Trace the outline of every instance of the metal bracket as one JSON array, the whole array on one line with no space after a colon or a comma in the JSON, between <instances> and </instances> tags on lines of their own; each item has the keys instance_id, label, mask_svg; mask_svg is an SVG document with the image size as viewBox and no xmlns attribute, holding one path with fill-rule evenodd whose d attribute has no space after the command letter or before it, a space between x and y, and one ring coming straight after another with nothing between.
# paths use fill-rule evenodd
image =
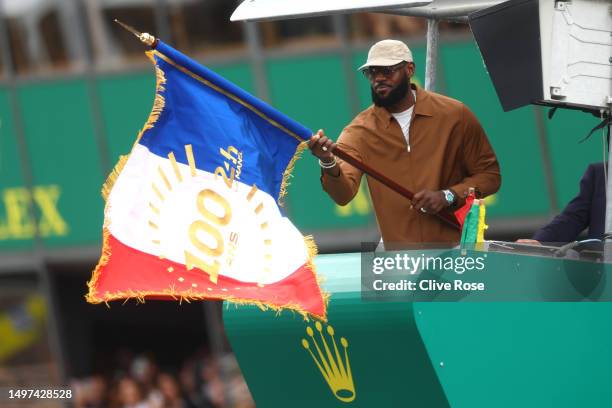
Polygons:
<instances>
[{"instance_id":1,"label":"metal bracket","mask_svg":"<svg viewBox=\"0 0 612 408\"><path fill-rule=\"evenodd\" d=\"M559 87L551 86L550 89L551 98L554 99L564 99L566 96L563 92L561 87Z\"/></svg>"}]
</instances>

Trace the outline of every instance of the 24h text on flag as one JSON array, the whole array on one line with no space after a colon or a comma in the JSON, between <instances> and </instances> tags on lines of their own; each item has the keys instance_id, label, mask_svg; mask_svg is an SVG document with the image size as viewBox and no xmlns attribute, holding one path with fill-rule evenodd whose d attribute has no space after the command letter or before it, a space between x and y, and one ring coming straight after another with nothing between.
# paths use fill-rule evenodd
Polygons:
<instances>
[{"instance_id":1,"label":"24h text on flag","mask_svg":"<svg viewBox=\"0 0 612 408\"><path fill-rule=\"evenodd\" d=\"M276 310L287 308L318 317L325 317L326 305L312 262L316 249L313 241L304 237L283 214L280 204L294 163L312 132L226 80L160 41L147 54L156 66L157 86L153 110L128 157L122 157L104 186L103 193L106 199L103 253L89 283L88 302L95 303L124 299L224 299L232 302L253 304Z\"/></svg>"}]
</instances>

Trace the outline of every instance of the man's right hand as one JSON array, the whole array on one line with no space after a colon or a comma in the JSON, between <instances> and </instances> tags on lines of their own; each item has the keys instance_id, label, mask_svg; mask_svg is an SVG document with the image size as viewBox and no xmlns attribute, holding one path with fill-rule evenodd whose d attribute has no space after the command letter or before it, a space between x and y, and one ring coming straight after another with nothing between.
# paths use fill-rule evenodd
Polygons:
<instances>
[{"instance_id":1,"label":"man's right hand","mask_svg":"<svg viewBox=\"0 0 612 408\"><path fill-rule=\"evenodd\" d=\"M329 163L333 162L334 158L333 151L335 149L336 145L332 140L325 136L323 130L319 130L316 134L311 137L308 143L308 147L310 148L312 154L318 158L324 163Z\"/></svg>"}]
</instances>

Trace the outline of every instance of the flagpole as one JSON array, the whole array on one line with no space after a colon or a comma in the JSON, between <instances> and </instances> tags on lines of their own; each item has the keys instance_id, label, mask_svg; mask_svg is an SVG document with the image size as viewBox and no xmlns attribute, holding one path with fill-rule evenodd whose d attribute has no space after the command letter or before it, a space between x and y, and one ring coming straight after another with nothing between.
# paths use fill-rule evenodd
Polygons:
<instances>
[{"instance_id":1,"label":"flagpole","mask_svg":"<svg viewBox=\"0 0 612 408\"><path fill-rule=\"evenodd\" d=\"M348 163L370 176L404 197L413 200L414 194L409 190L397 183L366 164L357 159L337 146L333 149L333 154ZM432 214L442 221L456 229L461 230L461 227L452 214L445 210L435 214Z\"/></svg>"},{"instance_id":2,"label":"flagpole","mask_svg":"<svg viewBox=\"0 0 612 408\"><path fill-rule=\"evenodd\" d=\"M125 29L136 36L142 43L153 48L157 45L157 39L152 35L148 33L142 33L138 31L134 28L129 25L122 22L117 19L114 19L114 22L118 24Z\"/></svg>"}]
</instances>

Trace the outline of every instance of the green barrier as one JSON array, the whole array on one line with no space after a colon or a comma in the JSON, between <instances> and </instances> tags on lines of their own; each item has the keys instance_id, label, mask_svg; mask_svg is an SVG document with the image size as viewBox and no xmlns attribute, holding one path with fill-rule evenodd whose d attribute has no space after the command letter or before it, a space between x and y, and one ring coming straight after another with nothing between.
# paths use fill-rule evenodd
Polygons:
<instances>
[{"instance_id":1,"label":"green barrier","mask_svg":"<svg viewBox=\"0 0 612 408\"><path fill-rule=\"evenodd\" d=\"M98 78L96 83L104 129L108 145L110 165L114 167L118 160L120 155L128 155L140 130L146 121L152 107L155 94L155 77L151 72L139 73L124 75Z\"/></svg>"},{"instance_id":2,"label":"green barrier","mask_svg":"<svg viewBox=\"0 0 612 408\"><path fill-rule=\"evenodd\" d=\"M318 256L316 263L319 274L325 278L324 289L332 294L329 306L328 324L305 323L300 316L285 312L279 316L253 307L227 307L224 313L226 331L247 382L258 407L448 407L608 407L612 401L612 389L608 384L612 369L612 323L612 303L508 302L385 302L361 301L360 254ZM567 278L572 272L571 268L558 276L555 272L562 261L541 258L536 261L547 271L543 275L551 280L553 291L565 291L571 285ZM511 275L517 263L506 260L488 266L488 274ZM610 297L612 285L604 279L598 293L604 297ZM519 255L513 260L518 261L537 258Z\"/></svg>"},{"instance_id":3,"label":"green barrier","mask_svg":"<svg viewBox=\"0 0 612 408\"><path fill-rule=\"evenodd\" d=\"M35 225L28 211L28 207L31 202L31 197L28 191L24 186L25 182L22 173L22 166L17 145L13 120L13 113L10 107L8 91L0 89L0 196L0 248L13 249L31 249L33 245L33 240Z\"/></svg>"},{"instance_id":4,"label":"green barrier","mask_svg":"<svg viewBox=\"0 0 612 408\"><path fill-rule=\"evenodd\" d=\"M18 92L24 123L25 138L30 158L34 189L32 195L40 217L40 233L46 246L66 246L98 243L100 239L103 214L103 204L100 194L100 188L104 178L101 166L94 131L89 92L85 80L76 79L63 81L34 83L20 86Z\"/></svg>"}]
</instances>

